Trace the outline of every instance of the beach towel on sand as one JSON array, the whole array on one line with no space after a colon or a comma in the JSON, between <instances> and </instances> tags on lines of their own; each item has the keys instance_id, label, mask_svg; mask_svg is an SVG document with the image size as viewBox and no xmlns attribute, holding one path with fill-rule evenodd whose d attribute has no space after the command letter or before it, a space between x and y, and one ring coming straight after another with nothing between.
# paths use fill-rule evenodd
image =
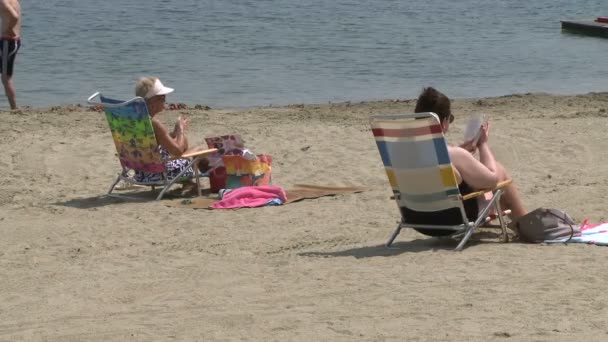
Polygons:
<instances>
[{"instance_id":1,"label":"beach towel on sand","mask_svg":"<svg viewBox=\"0 0 608 342\"><path fill-rule=\"evenodd\" d=\"M581 232L577 234L570 239L566 238L553 240L546 240L545 243L583 243L599 245L604 246L608 246L608 223L594 224L587 224L585 221L580 228Z\"/></svg>"},{"instance_id":2,"label":"beach towel on sand","mask_svg":"<svg viewBox=\"0 0 608 342\"><path fill-rule=\"evenodd\" d=\"M367 187L355 186L342 187L302 184L296 184L290 189L286 189L285 192L287 199L283 204L287 204L297 202L308 199L313 199L325 196L333 196L343 194L347 194L358 193L369 190ZM211 193L207 192L206 196L186 199L179 198L163 202L170 207L175 207L195 209L214 209L210 206L218 201L218 198Z\"/></svg>"},{"instance_id":3,"label":"beach towel on sand","mask_svg":"<svg viewBox=\"0 0 608 342\"><path fill-rule=\"evenodd\" d=\"M277 203L277 199L282 203L287 202L285 191L280 186L247 186L232 190L224 194L221 200L211 205L211 208L216 209L232 209L246 207L257 207L264 206L270 203L275 204Z\"/></svg>"}]
</instances>

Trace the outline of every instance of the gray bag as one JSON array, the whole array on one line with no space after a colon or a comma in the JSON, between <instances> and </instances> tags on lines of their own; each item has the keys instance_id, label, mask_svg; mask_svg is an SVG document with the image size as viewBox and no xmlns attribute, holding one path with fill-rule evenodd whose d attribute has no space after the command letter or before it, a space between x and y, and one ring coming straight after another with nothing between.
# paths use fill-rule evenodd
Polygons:
<instances>
[{"instance_id":1,"label":"gray bag","mask_svg":"<svg viewBox=\"0 0 608 342\"><path fill-rule=\"evenodd\" d=\"M562 210L556 209L537 208L518 219L516 224L520 238L523 242L540 243L546 240L552 240L568 238L567 242L575 235L580 234L580 226L575 224L574 220L566 213Z\"/></svg>"}]
</instances>

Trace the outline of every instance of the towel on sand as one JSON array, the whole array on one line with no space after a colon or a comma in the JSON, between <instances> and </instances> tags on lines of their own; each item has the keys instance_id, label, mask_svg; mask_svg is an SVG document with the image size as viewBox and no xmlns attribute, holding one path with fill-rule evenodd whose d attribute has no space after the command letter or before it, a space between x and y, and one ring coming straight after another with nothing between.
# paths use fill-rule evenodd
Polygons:
<instances>
[{"instance_id":1,"label":"towel on sand","mask_svg":"<svg viewBox=\"0 0 608 342\"><path fill-rule=\"evenodd\" d=\"M267 186L247 186L234 189L226 193L220 201L218 201L211 205L211 208L216 209L231 209L247 207L257 207L264 206L276 199L278 199L283 203L287 200L285 192L282 187L269 185Z\"/></svg>"},{"instance_id":2,"label":"towel on sand","mask_svg":"<svg viewBox=\"0 0 608 342\"><path fill-rule=\"evenodd\" d=\"M344 187L327 186L300 184L295 184L293 188L285 190L287 201L283 204L287 204L307 199L312 199L327 196L333 196L341 194L357 193L369 190L367 187L354 186ZM163 201L168 207L175 207L195 209L212 209L211 206L212 205L219 200L216 195L212 194L207 191L203 191L203 197L198 197L185 199L181 198Z\"/></svg>"},{"instance_id":3,"label":"towel on sand","mask_svg":"<svg viewBox=\"0 0 608 342\"><path fill-rule=\"evenodd\" d=\"M545 243L582 243L593 244L597 245L608 246L608 223L594 224L588 224L585 222L581 227L581 232L579 235L573 236L569 241L568 238L553 240L546 240Z\"/></svg>"}]
</instances>

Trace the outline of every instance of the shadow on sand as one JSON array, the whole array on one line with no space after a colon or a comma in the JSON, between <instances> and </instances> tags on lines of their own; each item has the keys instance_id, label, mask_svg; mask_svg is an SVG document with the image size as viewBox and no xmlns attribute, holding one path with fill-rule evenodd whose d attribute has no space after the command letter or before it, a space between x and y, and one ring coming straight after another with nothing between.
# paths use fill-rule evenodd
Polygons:
<instances>
[{"instance_id":1,"label":"shadow on sand","mask_svg":"<svg viewBox=\"0 0 608 342\"><path fill-rule=\"evenodd\" d=\"M108 206L106 205L111 205L131 202L132 203L149 202L154 201L157 195L156 191L139 191L141 192L136 192L125 194L126 197L114 197L106 195L102 195L89 197L69 199L68 201L51 203L54 205L60 205L73 208L83 209L87 209Z\"/></svg>"},{"instance_id":2,"label":"shadow on sand","mask_svg":"<svg viewBox=\"0 0 608 342\"><path fill-rule=\"evenodd\" d=\"M404 253L415 253L431 251L452 251L457 245L460 240L449 237L431 237L407 241L395 241L390 248L383 245L368 246L332 252L308 252L298 253L299 256L318 257L353 257L357 258L380 257L388 257L398 255ZM477 231L471 238L464 247L464 250L480 244L502 244L500 233L485 231Z\"/></svg>"},{"instance_id":3,"label":"shadow on sand","mask_svg":"<svg viewBox=\"0 0 608 342\"><path fill-rule=\"evenodd\" d=\"M156 198L160 190L140 189L141 190L129 191L120 191L117 195L121 197L109 196L107 194L96 196L70 199L66 201L51 203L54 205L60 205L73 208L86 209L101 207L117 204L128 203L156 202ZM185 191L179 188L168 191L163 198L168 200L178 198L192 198L198 195L195 190L191 190ZM210 193L210 189L202 189L203 195Z\"/></svg>"}]
</instances>

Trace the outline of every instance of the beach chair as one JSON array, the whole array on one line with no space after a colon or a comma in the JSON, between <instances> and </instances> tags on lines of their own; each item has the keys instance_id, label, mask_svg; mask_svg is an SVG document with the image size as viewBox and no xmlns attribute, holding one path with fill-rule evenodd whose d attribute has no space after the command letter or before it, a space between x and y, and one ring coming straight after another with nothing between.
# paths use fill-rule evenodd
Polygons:
<instances>
[{"instance_id":1,"label":"beach chair","mask_svg":"<svg viewBox=\"0 0 608 342\"><path fill-rule=\"evenodd\" d=\"M496 188L480 191L462 196L460 192L438 116L433 113L418 113L414 114L386 115L375 115L370 117L371 127L391 186L402 217L397 227L385 244L389 248L403 227L408 227L430 236L463 235L455 250L461 250L475 229L486 223L493 206L497 213L502 213L498 217L502 231L503 239L507 239L506 226L499 201L505 187L511 180L500 183ZM486 208L479 208L478 218L471 223L466 214L463 201L485 195L489 190L493 193ZM444 214L452 224L448 225L425 224L422 219Z\"/></svg>"},{"instance_id":2,"label":"beach chair","mask_svg":"<svg viewBox=\"0 0 608 342\"><path fill-rule=\"evenodd\" d=\"M190 159L189 165L182 172L172 179L167 178L166 166L160 152L146 104L144 98L136 97L127 101L114 100L103 96L98 92L88 98L88 104L102 107L110 128L122 169L122 171L111 185L107 195L118 197L128 197L128 196L112 194L116 186L121 180L130 184L149 186L154 190L158 187L162 187L156 199L160 200L168 189L175 183L183 179L182 175L199 161L204 156L214 153L218 149L205 149L198 147L189 150L173 159ZM137 182L132 175L136 171L159 173L163 175L162 180L149 182ZM193 167L197 187L198 195L201 196L199 168ZM94 100L98 97L99 101Z\"/></svg>"}]
</instances>

